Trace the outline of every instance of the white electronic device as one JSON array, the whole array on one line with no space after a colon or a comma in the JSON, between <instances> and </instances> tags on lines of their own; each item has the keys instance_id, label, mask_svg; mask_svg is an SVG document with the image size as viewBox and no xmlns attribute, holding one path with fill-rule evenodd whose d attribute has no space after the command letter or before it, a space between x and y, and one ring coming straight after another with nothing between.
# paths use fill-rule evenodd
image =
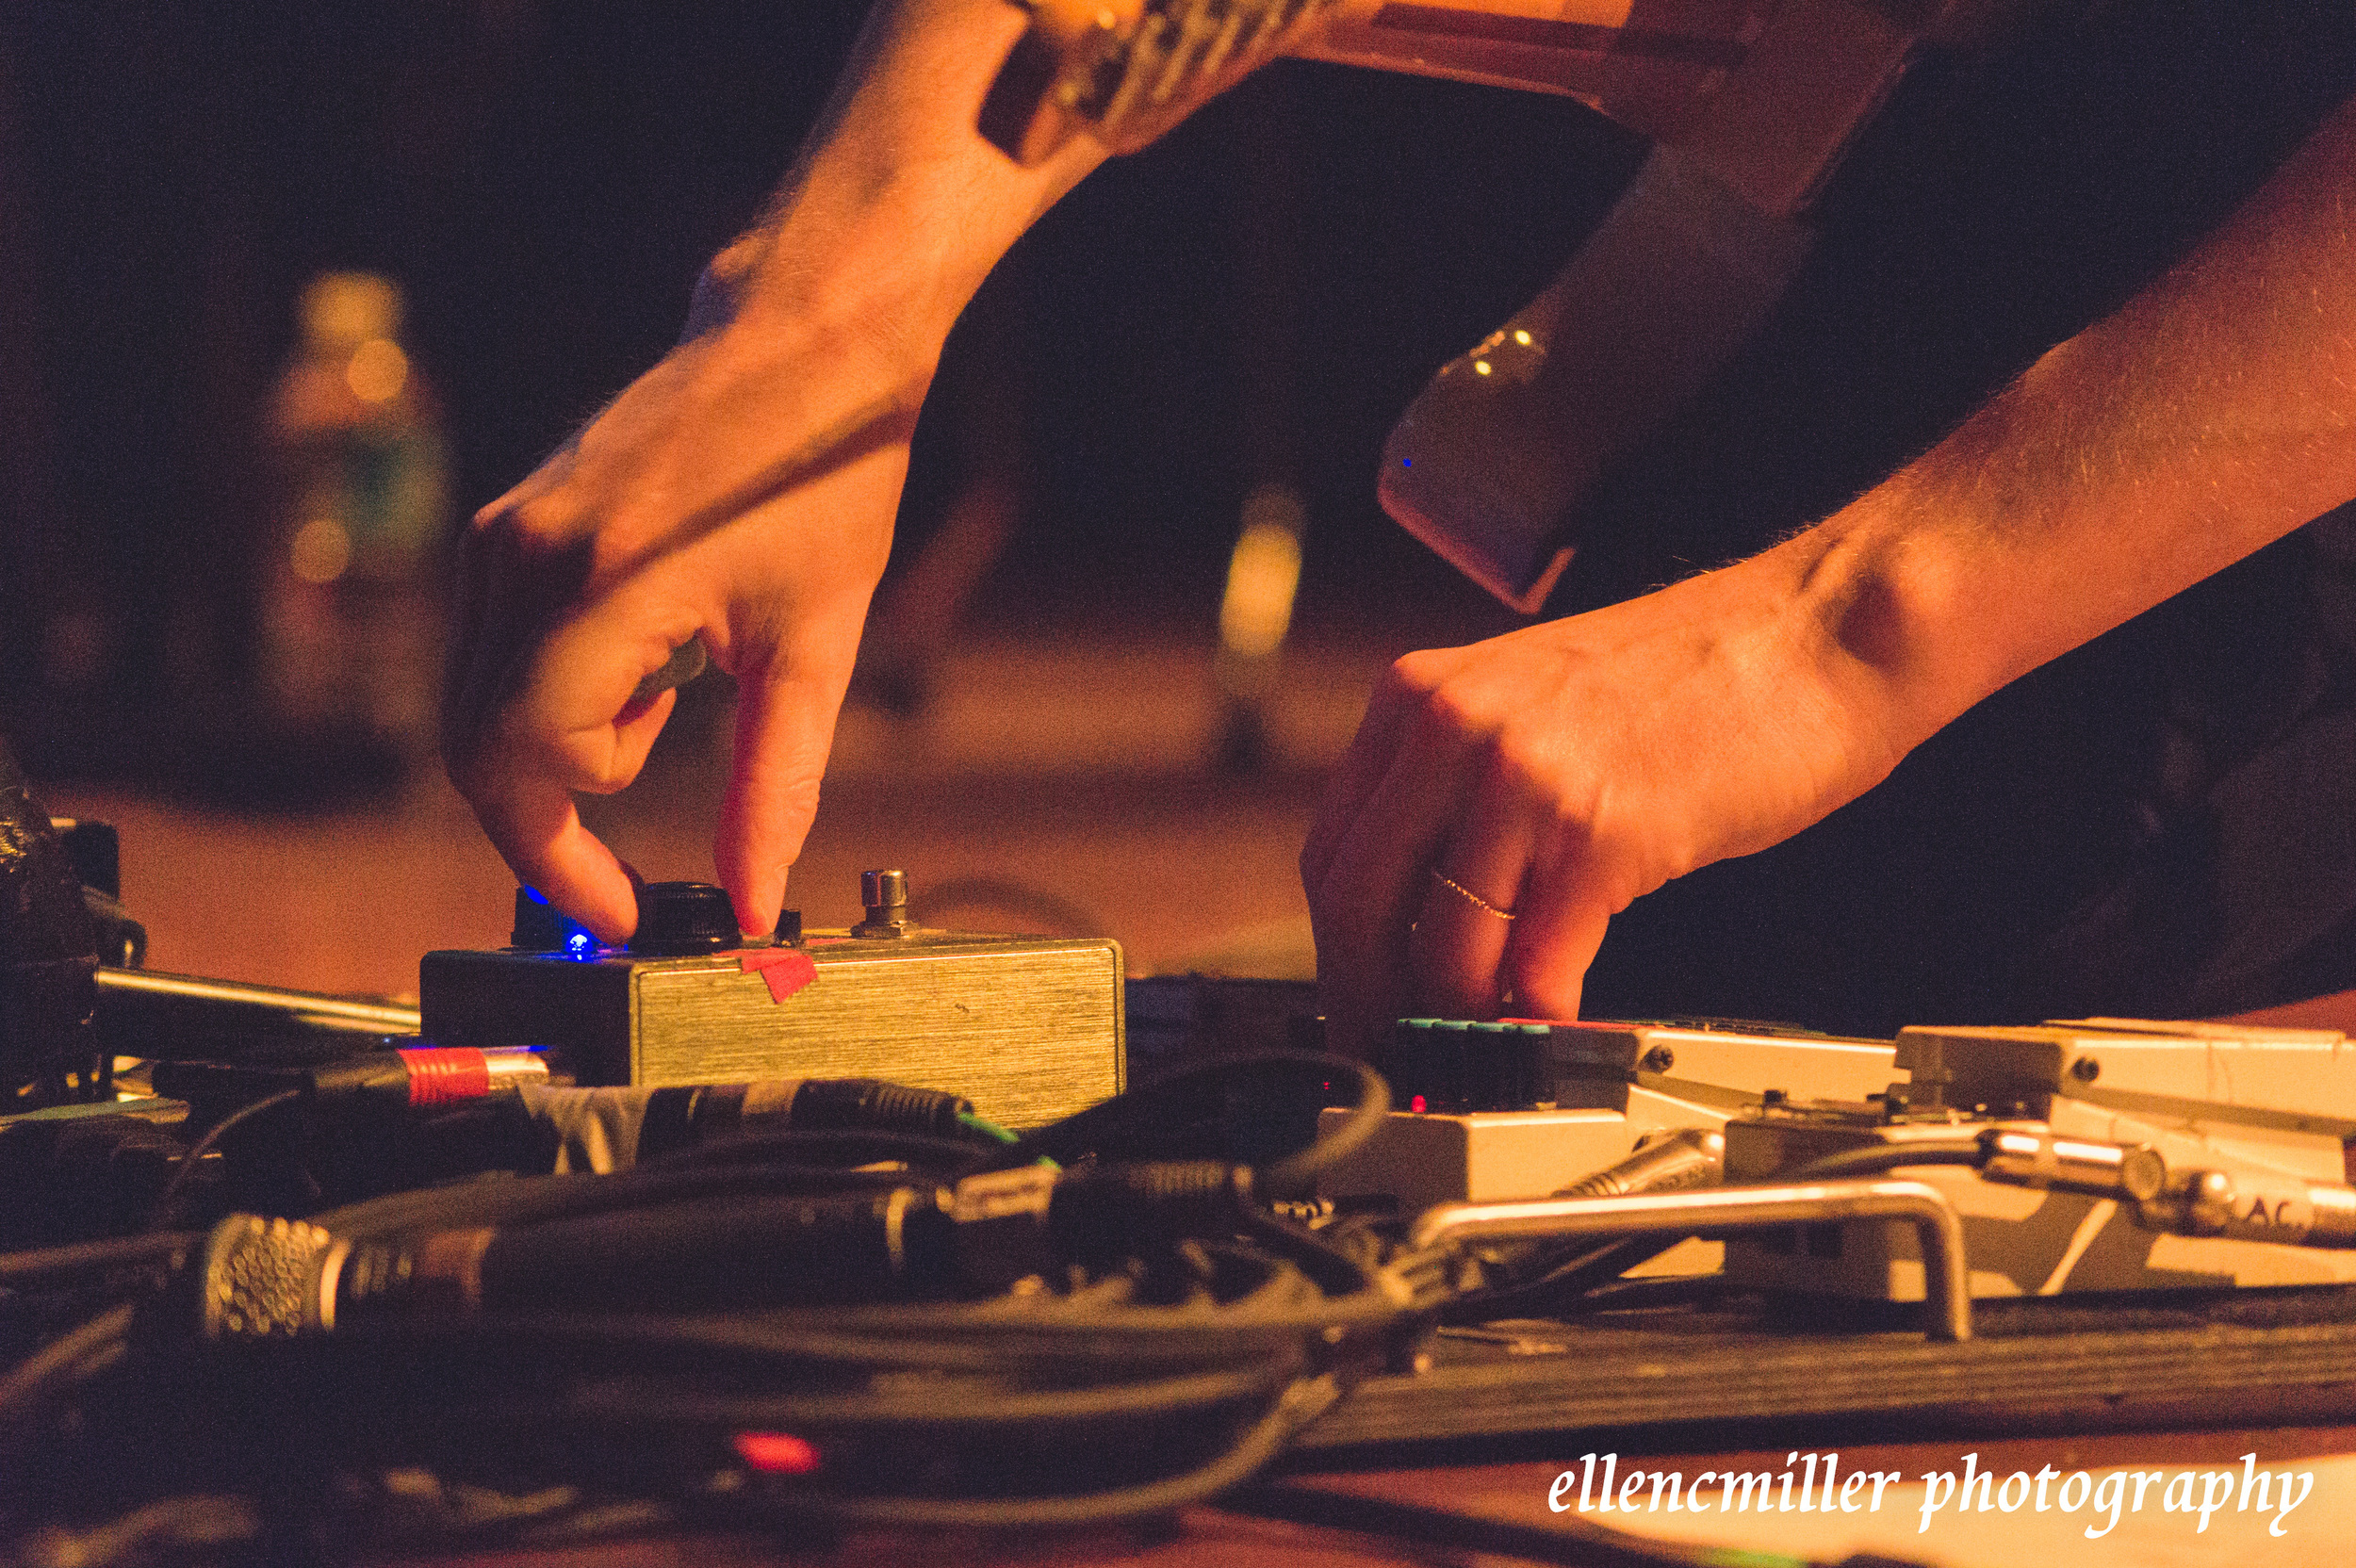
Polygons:
<instances>
[{"instance_id":1,"label":"white electronic device","mask_svg":"<svg viewBox=\"0 0 2356 1568\"><path fill-rule=\"evenodd\" d=\"M2356 1194L2348 1186L2348 1141L2356 1135L2356 1044L2335 1032L2100 1019L2017 1028L1907 1028L1896 1040L1895 1060L1910 1082L1878 1102L1826 1099L1758 1107L1726 1128L1727 1183L1788 1182L1868 1148L1891 1152L1875 1168L1940 1190L1961 1217L1973 1297L2356 1282ZM1847 1220L1741 1238L1727 1247L1728 1276L1752 1286L1904 1301L1922 1298L1922 1263L1911 1227ZM2072 1163L2122 1161L2141 1173L2112 1178ZM1959 1164L1959 1151L1976 1141L1980 1157ZM2015 1159L1989 1156L2000 1141L2018 1152ZM1899 1151L1922 1152L1922 1164L1905 1164Z\"/></svg>"}]
</instances>

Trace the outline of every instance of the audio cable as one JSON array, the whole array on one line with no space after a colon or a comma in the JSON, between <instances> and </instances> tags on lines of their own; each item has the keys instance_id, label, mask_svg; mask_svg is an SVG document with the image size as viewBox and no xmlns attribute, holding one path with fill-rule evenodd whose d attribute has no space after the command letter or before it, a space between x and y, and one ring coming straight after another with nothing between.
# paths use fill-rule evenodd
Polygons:
<instances>
[{"instance_id":1,"label":"audio cable","mask_svg":"<svg viewBox=\"0 0 2356 1568\"><path fill-rule=\"evenodd\" d=\"M185 1490L284 1498L290 1475L319 1478L307 1496L323 1507L336 1477L409 1464L487 1484L543 1484L656 1501L674 1519L743 1510L857 1524L1010 1525L1131 1518L1214 1494L1252 1475L1366 1372L1396 1361L1428 1323L1436 1282L1272 1213L1265 1183L1299 1189L1388 1101L1381 1080L1354 1062L1288 1054L1192 1069L1007 1142L952 1095L924 1108L877 1086L794 1088L786 1129L747 1135L685 1143L618 1172L517 1178L405 1192L308 1217L236 1215L168 1250L156 1236L111 1262L178 1266L167 1285L94 1316L20 1364L0 1390L0 1518L32 1506L65 1474L166 1475ZM1332 1097L1354 1106L1339 1139L1315 1140L1316 1106ZM161 1429L239 1436L178 1443L165 1465L143 1445ZM1269 1107L1312 1136L1294 1148L1270 1139ZM685 1115L724 1118L725 1093Z\"/></svg>"}]
</instances>

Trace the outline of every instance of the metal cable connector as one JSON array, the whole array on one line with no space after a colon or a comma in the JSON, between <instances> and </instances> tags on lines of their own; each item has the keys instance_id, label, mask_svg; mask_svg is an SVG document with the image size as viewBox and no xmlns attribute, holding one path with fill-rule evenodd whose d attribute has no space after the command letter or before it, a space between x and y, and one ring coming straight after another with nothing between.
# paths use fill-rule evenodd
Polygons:
<instances>
[{"instance_id":1,"label":"metal cable connector","mask_svg":"<svg viewBox=\"0 0 2356 1568\"><path fill-rule=\"evenodd\" d=\"M1567 1198L1610 1197L1643 1191L1661 1191L1719 1184L1724 1176L1725 1136L1717 1129L1685 1128L1651 1138L1620 1162L1559 1190L1553 1196Z\"/></svg>"}]
</instances>

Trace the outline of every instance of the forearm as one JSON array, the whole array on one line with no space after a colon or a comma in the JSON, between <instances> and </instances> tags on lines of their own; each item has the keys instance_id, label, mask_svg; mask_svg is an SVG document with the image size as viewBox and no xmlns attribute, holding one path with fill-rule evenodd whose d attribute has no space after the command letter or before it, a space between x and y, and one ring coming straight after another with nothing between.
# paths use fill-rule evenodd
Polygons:
<instances>
[{"instance_id":1,"label":"forearm","mask_svg":"<svg viewBox=\"0 0 2356 1568\"><path fill-rule=\"evenodd\" d=\"M1023 169L982 139L975 127L981 101L1024 23L1023 13L1002 0L882 0L869 18L841 83L760 222L714 259L710 281L725 288L739 329L792 344L826 333L884 352L911 377L927 376L941 340L990 268L1039 214L1103 159L1104 149L1083 139L1036 168Z\"/></svg>"},{"instance_id":2,"label":"forearm","mask_svg":"<svg viewBox=\"0 0 2356 1568\"><path fill-rule=\"evenodd\" d=\"M464 544L457 657L444 720L450 771L518 876L611 940L628 936L636 914L630 875L579 821L572 792L617 790L635 776L674 699L633 694L691 637L738 681L735 760L714 859L746 929L768 929L810 820L868 600L885 563L916 412L951 324L1000 254L1100 156L1083 142L1039 168L1020 169L982 140L974 126L984 95L1023 19L1001 0L881 0L834 97L761 220L714 260L698 288L684 339L520 484L478 514Z\"/></svg>"},{"instance_id":3,"label":"forearm","mask_svg":"<svg viewBox=\"0 0 2356 1568\"><path fill-rule=\"evenodd\" d=\"M483 513L549 550L592 536L587 592L591 595L867 450L906 442L950 326L992 266L1032 221L1104 155L1083 141L1039 168L1021 169L982 139L974 125L979 104L1022 17L1002 0L883 0L871 14L838 89L759 222L716 256L697 287L683 344L579 434L573 450Z\"/></svg>"},{"instance_id":4,"label":"forearm","mask_svg":"<svg viewBox=\"0 0 2356 1568\"><path fill-rule=\"evenodd\" d=\"M2349 104L2191 257L2116 314L2054 349L1944 442L1846 509L1754 564L1792 575L1838 656L1883 699L1900 749L1916 743L1990 692L2356 496L2356 102Z\"/></svg>"},{"instance_id":5,"label":"forearm","mask_svg":"<svg viewBox=\"0 0 2356 1568\"><path fill-rule=\"evenodd\" d=\"M2356 108L2346 109L2193 257L2115 316L2060 346L1935 449L1827 520L1757 556L1638 598L1461 648L1414 653L1392 667L1335 776L1303 857L1330 1038L1363 1048L1401 1013L1573 1017L1609 923L1636 899L1700 866L1776 844L1872 788L1916 744L2001 685L2356 495Z\"/></svg>"}]
</instances>

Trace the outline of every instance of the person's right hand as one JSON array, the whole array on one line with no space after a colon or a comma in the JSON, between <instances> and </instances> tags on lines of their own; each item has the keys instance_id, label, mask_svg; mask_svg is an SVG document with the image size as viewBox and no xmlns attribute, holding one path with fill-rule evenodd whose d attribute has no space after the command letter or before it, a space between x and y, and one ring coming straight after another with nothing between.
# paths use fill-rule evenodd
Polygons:
<instances>
[{"instance_id":1,"label":"person's right hand","mask_svg":"<svg viewBox=\"0 0 2356 1568\"><path fill-rule=\"evenodd\" d=\"M2356 496L2356 282L2347 214L2356 207L2356 99L2349 100L2201 248L2112 316L2056 346L1932 449L1820 524L1752 558L1619 604L1460 648L1413 654L1394 666L1336 774L1302 858L1330 1040L1364 1052L1402 1010L1572 1017L1610 919L1674 876L1781 841L1873 786L1910 749L1994 690Z\"/></svg>"},{"instance_id":2,"label":"person's right hand","mask_svg":"<svg viewBox=\"0 0 2356 1568\"><path fill-rule=\"evenodd\" d=\"M521 484L477 514L464 545L456 656L445 711L444 745L450 775L515 874L609 942L628 939L637 922L632 874L581 825L572 792L617 791L635 776L676 698L632 694L694 636L740 684L734 759L713 855L744 930L770 930L810 823L867 604L885 562L916 411L949 328L990 267L1034 219L1104 156L1083 139L1035 168L1017 167L974 130L983 97L1026 20L1001 0L884 0L872 14L838 91L756 230L723 252L699 287L685 340Z\"/></svg>"},{"instance_id":3,"label":"person's right hand","mask_svg":"<svg viewBox=\"0 0 2356 1568\"><path fill-rule=\"evenodd\" d=\"M1851 645L1870 612L1847 615L1805 540L1632 600L1459 648L1413 653L1393 665L1335 775L1301 859L1317 940L1321 1001L1333 1048L1364 1054L1399 1016L1573 1018L1608 923L1637 898L1704 864L1763 848L1807 826L1877 782L1930 727L1894 695L1890 674Z\"/></svg>"},{"instance_id":4,"label":"person's right hand","mask_svg":"<svg viewBox=\"0 0 2356 1568\"><path fill-rule=\"evenodd\" d=\"M633 691L694 636L739 683L734 760L714 852L717 871L746 930L774 926L789 867L806 836L869 597L883 567L928 357L903 367L855 326L827 333L805 322L749 319L732 308L716 272L698 305L702 326L528 479L478 514L464 541L457 648L444 729L450 773L515 874L610 942L627 939L637 920L631 874L581 825L571 792L611 792L631 781L676 701L672 691L633 702Z\"/></svg>"}]
</instances>

